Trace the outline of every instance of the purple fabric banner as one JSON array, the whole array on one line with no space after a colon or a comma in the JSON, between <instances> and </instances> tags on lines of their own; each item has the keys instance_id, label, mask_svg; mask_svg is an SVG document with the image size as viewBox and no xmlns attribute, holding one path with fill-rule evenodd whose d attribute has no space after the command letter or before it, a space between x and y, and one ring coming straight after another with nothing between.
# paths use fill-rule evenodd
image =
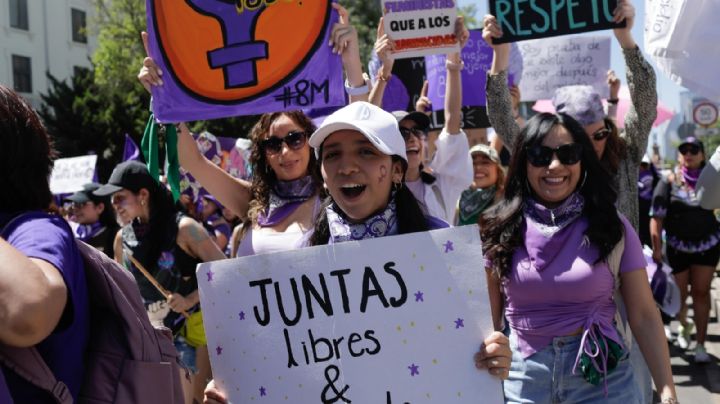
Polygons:
<instances>
[{"instance_id":1,"label":"purple fabric banner","mask_svg":"<svg viewBox=\"0 0 720 404\"><path fill-rule=\"evenodd\" d=\"M342 65L340 57L333 54L328 44L330 32L338 17L331 5L332 0L265 2L258 8L242 7L247 1L205 0L146 0L150 53L163 72L164 85L153 88L153 112L159 122L173 122L212 119L287 110L344 105Z\"/></svg>"}]
</instances>

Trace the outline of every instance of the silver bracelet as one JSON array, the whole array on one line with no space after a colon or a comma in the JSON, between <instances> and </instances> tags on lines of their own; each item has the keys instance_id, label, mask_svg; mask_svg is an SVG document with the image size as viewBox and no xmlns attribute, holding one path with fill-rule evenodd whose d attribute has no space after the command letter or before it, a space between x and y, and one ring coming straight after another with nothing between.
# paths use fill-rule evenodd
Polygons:
<instances>
[{"instance_id":1,"label":"silver bracelet","mask_svg":"<svg viewBox=\"0 0 720 404\"><path fill-rule=\"evenodd\" d=\"M369 87L367 79L364 84L364 85L358 87L352 87L346 78L345 83L345 85L344 83L346 93L350 96L358 96L363 95L369 93Z\"/></svg>"}]
</instances>

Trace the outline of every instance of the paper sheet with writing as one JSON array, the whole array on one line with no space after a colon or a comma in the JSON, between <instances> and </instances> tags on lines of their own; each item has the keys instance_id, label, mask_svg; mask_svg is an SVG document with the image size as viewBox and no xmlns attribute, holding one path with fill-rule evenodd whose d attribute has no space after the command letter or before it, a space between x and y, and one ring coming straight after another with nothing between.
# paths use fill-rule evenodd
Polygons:
<instances>
[{"instance_id":1,"label":"paper sheet with writing","mask_svg":"<svg viewBox=\"0 0 720 404\"><path fill-rule=\"evenodd\" d=\"M580 84L593 86L603 99L609 96L609 89L607 85L607 72L610 67L610 36L567 36L526 41L518 43L523 61L523 69L520 87L523 101L532 101L540 99L552 99L556 89L563 86Z\"/></svg>"},{"instance_id":2,"label":"paper sheet with writing","mask_svg":"<svg viewBox=\"0 0 720 404\"><path fill-rule=\"evenodd\" d=\"M92 182L94 176L97 159L96 155L85 156L66 158L55 160L53 170L49 181L51 192L55 194L73 193L82 189L83 185Z\"/></svg>"},{"instance_id":3,"label":"paper sheet with writing","mask_svg":"<svg viewBox=\"0 0 720 404\"><path fill-rule=\"evenodd\" d=\"M502 390L499 380L474 367L473 356L492 327L478 226L462 227L276 253L203 264L197 269L205 325L215 381L234 403L263 402L323 403L332 402L381 403L432 402L475 403L482 396L482 403L502 403Z\"/></svg>"}]
</instances>

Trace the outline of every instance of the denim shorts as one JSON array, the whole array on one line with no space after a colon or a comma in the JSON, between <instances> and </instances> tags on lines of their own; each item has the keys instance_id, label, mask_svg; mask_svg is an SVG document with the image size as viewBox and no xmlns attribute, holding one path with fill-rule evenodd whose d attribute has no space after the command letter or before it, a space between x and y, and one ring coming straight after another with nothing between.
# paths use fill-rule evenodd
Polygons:
<instances>
[{"instance_id":1,"label":"denim shorts","mask_svg":"<svg viewBox=\"0 0 720 404\"><path fill-rule=\"evenodd\" d=\"M602 380L597 386L585 380L579 367L573 376L573 369L580 344L581 336L556 337L548 346L527 358L523 359L519 351L515 334L510 334L510 346L512 350L512 361L508 379L504 381L505 403L611 403L634 404L642 403L636 385L632 366L626 354L618 363L615 369L607 375L607 397L605 393L605 384Z\"/></svg>"},{"instance_id":2,"label":"denim shorts","mask_svg":"<svg viewBox=\"0 0 720 404\"><path fill-rule=\"evenodd\" d=\"M175 336L174 341L175 346L177 350L180 361L194 374L197 373L196 358L196 348L195 348L188 344L184 337L180 336Z\"/></svg>"}]
</instances>

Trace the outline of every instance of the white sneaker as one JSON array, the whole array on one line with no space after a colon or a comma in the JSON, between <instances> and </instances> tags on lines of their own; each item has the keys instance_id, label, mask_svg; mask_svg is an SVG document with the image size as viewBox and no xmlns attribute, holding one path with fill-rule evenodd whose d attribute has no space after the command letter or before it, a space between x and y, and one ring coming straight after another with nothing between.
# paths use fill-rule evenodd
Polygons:
<instances>
[{"instance_id":1,"label":"white sneaker","mask_svg":"<svg viewBox=\"0 0 720 404\"><path fill-rule=\"evenodd\" d=\"M681 324L678 328L678 335L677 339L678 345L681 349L688 349L691 341L691 335L694 327L693 323L688 322L686 326Z\"/></svg>"},{"instance_id":2,"label":"white sneaker","mask_svg":"<svg viewBox=\"0 0 720 404\"><path fill-rule=\"evenodd\" d=\"M664 328L665 336L668 341L671 342L675 339L672 333L671 329L669 325L665 325Z\"/></svg>"},{"instance_id":3,"label":"white sneaker","mask_svg":"<svg viewBox=\"0 0 720 404\"><path fill-rule=\"evenodd\" d=\"M711 358L703 345L698 345L695 347L694 356L694 362L697 363L709 363L711 360Z\"/></svg>"}]
</instances>

